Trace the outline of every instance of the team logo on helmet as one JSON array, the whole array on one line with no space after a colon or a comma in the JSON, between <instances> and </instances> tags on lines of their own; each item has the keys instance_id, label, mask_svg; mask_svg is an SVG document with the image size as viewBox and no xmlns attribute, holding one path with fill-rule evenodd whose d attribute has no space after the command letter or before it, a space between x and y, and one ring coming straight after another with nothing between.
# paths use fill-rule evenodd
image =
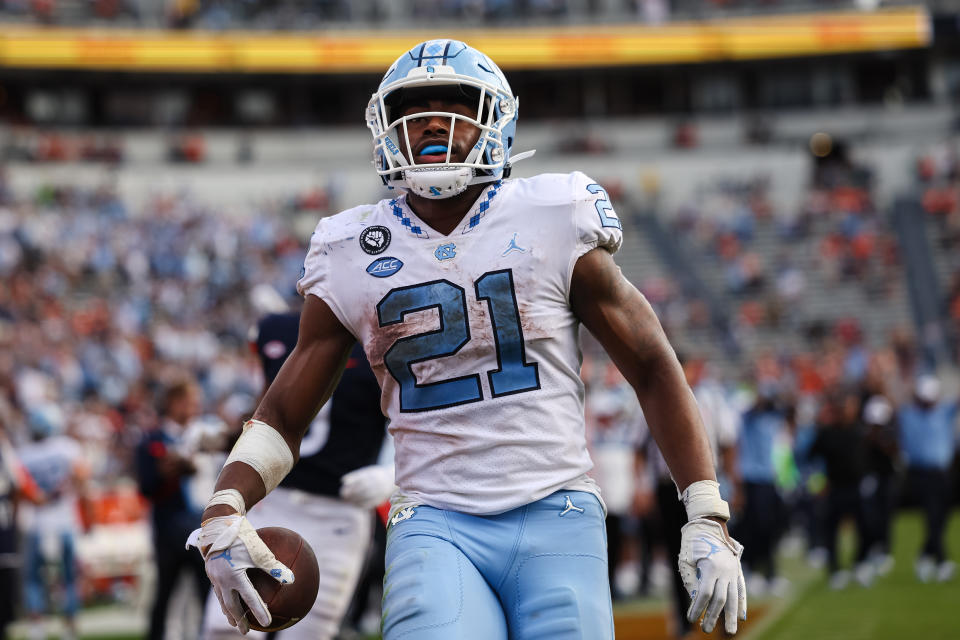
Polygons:
<instances>
[{"instance_id":1,"label":"team logo on helmet","mask_svg":"<svg viewBox=\"0 0 960 640\"><path fill-rule=\"evenodd\" d=\"M363 251L371 255L376 255L384 252L390 244L391 236L389 229L383 226L377 225L365 228L359 237L359 242Z\"/></svg>"}]
</instances>

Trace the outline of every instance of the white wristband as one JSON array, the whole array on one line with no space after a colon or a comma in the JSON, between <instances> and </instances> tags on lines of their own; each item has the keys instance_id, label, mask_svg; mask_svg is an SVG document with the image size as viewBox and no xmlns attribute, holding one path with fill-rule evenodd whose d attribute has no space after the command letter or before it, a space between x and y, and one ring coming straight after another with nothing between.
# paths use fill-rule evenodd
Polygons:
<instances>
[{"instance_id":1,"label":"white wristband","mask_svg":"<svg viewBox=\"0 0 960 640\"><path fill-rule=\"evenodd\" d=\"M680 495L680 499L684 503L689 522L699 518L711 516L729 520L730 514L728 505L721 497L719 491L719 485L716 481L708 480L702 480L690 484Z\"/></svg>"},{"instance_id":2,"label":"white wristband","mask_svg":"<svg viewBox=\"0 0 960 640\"><path fill-rule=\"evenodd\" d=\"M226 505L231 507L235 510L237 514L243 516L246 512L244 499L238 490L232 488L216 491L208 502L206 506L208 508L214 505Z\"/></svg>"},{"instance_id":3,"label":"white wristband","mask_svg":"<svg viewBox=\"0 0 960 640\"><path fill-rule=\"evenodd\" d=\"M258 472L262 479L267 493L274 489L293 467L294 459L290 449L282 435L270 425L258 420L248 420L243 427L243 431L234 446L224 466L233 462L243 462Z\"/></svg>"}]
</instances>

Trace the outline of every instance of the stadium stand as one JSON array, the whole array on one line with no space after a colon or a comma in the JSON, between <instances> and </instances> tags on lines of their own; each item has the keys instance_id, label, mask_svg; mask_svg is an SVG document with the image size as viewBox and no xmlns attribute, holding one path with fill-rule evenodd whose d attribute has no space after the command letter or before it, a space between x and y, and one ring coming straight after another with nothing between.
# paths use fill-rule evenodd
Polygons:
<instances>
[{"instance_id":1,"label":"stadium stand","mask_svg":"<svg viewBox=\"0 0 960 640\"><path fill-rule=\"evenodd\" d=\"M0 7L0 17L11 21L58 25L163 27L212 29L303 30L346 25L374 25L453 24L466 19L485 25L613 22L629 19L655 25L673 19L705 19L730 16L848 9L871 10L880 6L877 0L831 0L824 2L809 0L711 0L704 2L689 0L527 0L516 2L505 0L367 0L347 2L343 0L251 0L236 3L223 0L167 0L161 3L142 0L5 0ZM884 2L886 6L902 3Z\"/></svg>"}]
</instances>

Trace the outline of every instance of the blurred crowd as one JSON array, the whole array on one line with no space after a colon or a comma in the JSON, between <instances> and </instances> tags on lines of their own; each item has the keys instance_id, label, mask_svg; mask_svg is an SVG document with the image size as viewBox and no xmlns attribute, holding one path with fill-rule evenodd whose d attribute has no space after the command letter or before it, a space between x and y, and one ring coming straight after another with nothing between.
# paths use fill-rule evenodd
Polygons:
<instances>
[{"instance_id":1,"label":"blurred crowd","mask_svg":"<svg viewBox=\"0 0 960 640\"><path fill-rule=\"evenodd\" d=\"M44 24L109 24L157 27L214 29L275 29L298 30L322 27L326 24L352 22L373 26L398 16L405 20L428 20L435 23L466 19L483 21L489 24L574 21L578 23L630 19L656 24L675 17L685 19L714 17L728 15L852 8L871 11L881 4L880 0L709 0L624 0L620 2L557 0L405 0L390 6L386 0L370 0L349 2L345 0L166 0L162 3L143 0L0 0L0 17Z\"/></svg>"},{"instance_id":2,"label":"blurred crowd","mask_svg":"<svg viewBox=\"0 0 960 640\"><path fill-rule=\"evenodd\" d=\"M291 296L306 245L291 232L284 210L320 202L300 194L256 217L230 217L198 205L186 196L156 197L134 215L109 186L90 190L45 185L26 199L14 199L6 188L0 188L0 359L0 433L8 478L0 487L26 486L10 461L18 457L37 491L26 491L20 526L25 527L22 568L27 586L22 604L36 616L48 609L47 595L62 591L42 587L43 558L58 557L66 587L56 599L71 621L80 601L115 594L110 591L127 583L87 581L81 591L71 569L76 566L76 535L82 528L108 547L88 550L106 555L100 569L117 559L116 541L96 534L96 525L144 522L146 505L134 486L157 507L176 495L175 510L203 504L200 495L209 494L218 466L199 457L213 441L215 451L251 410L263 384L261 371L249 352L248 333L259 314L282 306L284 295ZM145 477L144 468L173 442L155 438L172 424L180 424L176 441L181 463L166 462ZM190 489L180 487L180 476L191 476ZM127 551L133 551L138 538L131 536Z\"/></svg>"},{"instance_id":3,"label":"blurred crowd","mask_svg":"<svg viewBox=\"0 0 960 640\"><path fill-rule=\"evenodd\" d=\"M912 568L922 583L954 579L956 551L944 548L945 526L957 492L958 389L955 381L948 385L921 365L912 342L896 342L861 352L838 350L799 369L797 361L771 356L759 358L747 376L736 378L706 358L679 354L688 380L697 398L715 455L722 494L732 507L731 533L745 545L743 561L750 597L785 596L791 586L777 568L777 546L788 538L805 549L809 563L826 569L830 588L840 590L856 583L865 588L893 568L891 519L900 506L918 507L924 515L927 533ZM610 361L598 350L584 361L583 375L587 390L587 430L597 475L611 514L608 523L611 581L615 599L647 595L659 586L674 594L673 629L679 637L689 629L684 620L686 597L681 584L668 585L684 515L677 505L676 490L650 435L634 393ZM838 547L839 529L847 521L854 527L856 544L850 559ZM850 367L853 360L863 360L865 367Z\"/></svg>"},{"instance_id":4,"label":"blurred crowd","mask_svg":"<svg viewBox=\"0 0 960 640\"><path fill-rule=\"evenodd\" d=\"M677 272L640 278L637 284L653 304L668 333L681 341L697 333L709 335L717 345L726 338L743 357L769 349L785 351L793 358L809 361L815 353L830 352L836 343L846 350L862 351L866 345L887 339L887 335L905 331L907 303L903 261L897 236L887 216L874 202L871 170L847 157L842 145L837 145L842 153L828 162L817 162L796 206L775 206L767 175L715 179L696 187L665 222L695 276L706 285L698 290L685 285ZM862 314L863 303L871 306L870 316ZM715 321L718 315L726 320L720 325ZM863 362L850 364L862 370Z\"/></svg>"},{"instance_id":5,"label":"blurred crowd","mask_svg":"<svg viewBox=\"0 0 960 640\"><path fill-rule=\"evenodd\" d=\"M25 412L37 405L50 404L100 415L83 438L107 442L132 436L155 420L152 399L173 380L188 374L202 385L205 411L232 422L249 407L261 384L248 358L247 333L254 318L253 285L266 284L290 295L305 250L280 210L242 219L225 216L192 202L186 195L154 198L134 217L109 186L90 191L50 186L38 189L30 200L0 202L0 274L6 286L0 289L0 414L7 425L23 424ZM118 450L94 464L94 477L112 477L129 462L129 447L117 441Z\"/></svg>"},{"instance_id":6,"label":"blurred crowd","mask_svg":"<svg viewBox=\"0 0 960 640\"><path fill-rule=\"evenodd\" d=\"M945 312L950 322L948 332L955 345L960 343L960 256L960 197L960 158L955 140L938 145L918 158L916 176L923 208L933 221L936 231L935 244L945 257L948 280L946 284Z\"/></svg>"}]
</instances>

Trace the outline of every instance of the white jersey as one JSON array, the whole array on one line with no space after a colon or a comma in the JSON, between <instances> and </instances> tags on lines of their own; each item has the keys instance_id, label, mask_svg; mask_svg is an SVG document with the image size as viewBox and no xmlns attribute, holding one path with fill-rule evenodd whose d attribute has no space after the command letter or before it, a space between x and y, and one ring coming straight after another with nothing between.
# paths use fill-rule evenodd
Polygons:
<instances>
[{"instance_id":1,"label":"white jersey","mask_svg":"<svg viewBox=\"0 0 960 640\"><path fill-rule=\"evenodd\" d=\"M622 240L620 224L602 187L580 172L505 181L488 186L458 227L444 236L421 221L401 197L351 209L320 221L313 236L298 290L322 298L345 326L362 344L382 389L381 404L396 446L396 479L399 490L392 507L422 504L474 514L493 514L521 506L565 488L597 491L585 474L592 466L585 444L578 322L569 305L570 282L576 259L597 246L615 253Z\"/></svg>"},{"instance_id":2,"label":"white jersey","mask_svg":"<svg viewBox=\"0 0 960 640\"><path fill-rule=\"evenodd\" d=\"M47 495L47 501L41 505L25 504L21 516L22 527L26 530L53 533L80 531L76 479L78 470L83 467L83 452L79 443L69 436L52 436L23 446L18 452L21 462L39 487Z\"/></svg>"}]
</instances>

